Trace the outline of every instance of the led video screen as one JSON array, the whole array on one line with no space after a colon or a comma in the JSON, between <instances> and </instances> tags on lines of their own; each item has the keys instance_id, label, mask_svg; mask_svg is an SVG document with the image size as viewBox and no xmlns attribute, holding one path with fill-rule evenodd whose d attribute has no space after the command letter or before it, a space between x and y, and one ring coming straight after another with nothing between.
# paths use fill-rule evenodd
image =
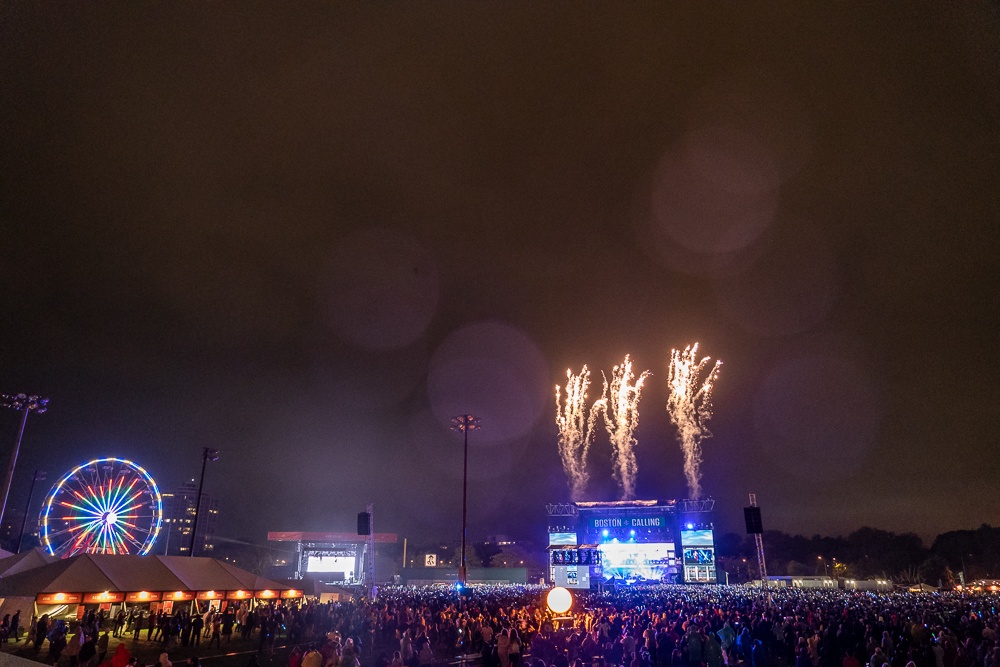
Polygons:
<instances>
[{"instance_id":1,"label":"led video screen","mask_svg":"<svg viewBox=\"0 0 1000 667\"><path fill-rule=\"evenodd\" d=\"M574 532L562 532L558 533L549 533L549 546L564 545L569 545L573 546L577 545L577 534Z\"/></svg>"},{"instance_id":2,"label":"led video screen","mask_svg":"<svg viewBox=\"0 0 1000 667\"><path fill-rule=\"evenodd\" d=\"M343 573L345 579L349 580L353 579L356 565L356 559L352 556L348 557L332 556L307 556L306 571L312 573Z\"/></svg>"},{"instance_id":3,"label":"led video screen","mask_svg":"<svg viewBox=\"0 0 1000 667\"><path fill-rule=\"evenodd\" d=\"M681 530L682 553L686 582L713 583L716 579L713 530L708 529L701 529L697 530Z\"/></svg>"},{"instance_id":4,"label":"led video screen","mask_svg":"<svg viewBox=\"0 0 1000 667\"><path fill-rule=\"evenodd\" d=\"M554 577L555 585L573 589L590 589L590 570L586 567L571 566L558 566L554 568Z\"/></svg>"},{"instance_id":5,"label":"led video screen","mask_svg":"<svg viewBox=\"0 0 1000 667\"><path fill-rule=\"evenodd\" d=\"M675 565L675 548L673 543L653 543L613 542L599 545L599 549L602 555L603 573L605 577L614 577L625 580L660 581L670 566Z\"/></svg>"},{"instance_id":6,"label":"led video screen","mask_svg":"<svg viewBox=\"0 0 1000 667\"><path fill-rule=\"evenodd\" d=\"M600 552L592 549L572 549L568 550L555 550L551 551L550 565L600 565Z\"/></svg>"},{"instance_id":7,"label":"led video screen","mask_svg":"<svg viewBox=\"0 0 1000 667\"><path fill-rule=\"evenodd\" d=\"M691 564L702 565L714 565L715 561L713 548L689 548L685 547L683 550L683 560L685 565Z\"/></svg>"},{"instance_id":8,"label":"led video screen","mask_svg":"<svg viewBox=\"0 0 1000 667\"><path fill-rule=\"evenodd\" d=\"M713 531L710 529L702 529L700 530L681 530L681 542L683 547L714 547Z\"/></svg>"}]
</instances>

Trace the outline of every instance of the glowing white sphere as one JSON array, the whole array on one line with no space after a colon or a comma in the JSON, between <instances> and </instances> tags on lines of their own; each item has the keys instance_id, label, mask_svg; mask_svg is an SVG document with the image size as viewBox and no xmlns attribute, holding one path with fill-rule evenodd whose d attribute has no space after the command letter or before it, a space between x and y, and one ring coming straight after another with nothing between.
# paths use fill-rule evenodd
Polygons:
<instances>
[{"instance_id":1,"label":"glowing white sphere","mask_svg":"<svg viewBox=\"0 0 1000 667\"><path fill-rule=\"evenodd\" d=\"M555 587L548 592L546 601L548 607L553 613L560 614L567 612L573 604L573 597L570 591L563 587Z\"/></svg>"}]
</instances>

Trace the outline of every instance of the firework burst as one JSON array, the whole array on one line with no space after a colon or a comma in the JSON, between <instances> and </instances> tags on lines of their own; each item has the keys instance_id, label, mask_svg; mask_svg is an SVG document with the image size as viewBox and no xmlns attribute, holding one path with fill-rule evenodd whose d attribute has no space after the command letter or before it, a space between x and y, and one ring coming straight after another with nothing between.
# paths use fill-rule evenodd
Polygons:
<instances>
[{"instance_id":1,"label":"firework burst","mask_svg":"<svg viewBox=\"0 0 1000 667\"><path fill-rule=\"evenodd\" d=\"M670 419L677 428L677 435L684 458L684 471L691 499L698 499L701 495L701 440L712 436L705 424L712 418L712 393L722 362L717 360L703 380L699 379L710 360L709 356L697 360L698 342L685 348L683 352L673 348L671 352L668 381L670 393L666 408Z\"/></svg>"},{"instance_id":2,"label":"firework burst","mask_svg":"<svg viewBox=\"0 0 1000 667\"><path fill-rule=\"evenodd\" d=\"M585 364L580 373L576 375L568 368L564 400L562 387L556 384L555 391L557 409L556 422L559 431L558 444L563 466L568 478L572 500L582 499L589 477L587 470L587 454L595 436L594 429L597 418L606 403L603 396L588 410L588 390L591 383L589 370Z\"/></svg>"},{"instance_id":3,"label":"firework burst","mask_svg":"<svg viewBox=\"0 0 1000 667\"><path fill-rule=\"evenodd\" d=\"M637 469L635 450L637 444L634 433L638 425L639 414L638 407L642 386L650 371L645 371L636 379L632 369L632 362L627 354L624 362L614 367L610 383L606 375L604 379L604 393L606 404L603 409L605 425L609 435L612 447L614 475L620 486L623 500L634 500Z\"/></svg>"}]
</instances>

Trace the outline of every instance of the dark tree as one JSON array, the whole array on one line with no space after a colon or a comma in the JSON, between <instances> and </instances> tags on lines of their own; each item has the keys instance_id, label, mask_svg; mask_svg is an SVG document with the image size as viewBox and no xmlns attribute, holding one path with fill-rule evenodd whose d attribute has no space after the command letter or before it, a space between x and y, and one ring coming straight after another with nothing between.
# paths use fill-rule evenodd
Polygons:
<instances>
[{"instance_id":1,"label":"dark tree","mask_svg":"<svg viewBox=\"0 0 1000 667\"><path fill-rule=\"evenodd\" d=\"M475 557L484 568L492 567L492 562L494 557L502 553L503 549L498 545L491 543L478 543L474 545Z\"/></svg>"},{"instance_id":2,"label":"dark tree","mask_svg":"<svg viewBox=\"0 0 1000 667\"><path fill-rule=\"evenodd\" d=\"M1000 529L984 524L976 530L960 530L943 533L934 540L931 548L932 554L944 557L952 571L964 571L966 580L970 580L995 577L1000 571Z\"/></svg>"},{"instance_id":3,"label":"dark tree","mask_svg":"<svg viewBox=\"0 0 1000 667\"><path fill-rule=\"evenodd\" d=\"M950 587L954 585L954 578L946 560L940 556L932 556L927 559L918 567L917 576L919 581L935 586L939 586Z\"/></svg>"}]
</instances>

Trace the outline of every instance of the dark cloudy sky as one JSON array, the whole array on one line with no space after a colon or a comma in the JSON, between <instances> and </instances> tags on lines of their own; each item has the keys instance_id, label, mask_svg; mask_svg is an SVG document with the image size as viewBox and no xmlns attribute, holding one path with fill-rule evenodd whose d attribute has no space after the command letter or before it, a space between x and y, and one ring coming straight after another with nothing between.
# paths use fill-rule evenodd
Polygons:
<instances>
[{"instance_id":1,"label":"dark cloudy sky","mask_svg":"<svg viewBox=\"0 0 1000 667\"><path fill-rule=\"evenodd\" d=\"M35 467L56 475L91 457L134 457L167 488L198 474L202 446L222 449L206 487L221 496L226 533L262 537L266 530L348 530L366 501L376 502L376 528L417 539L458 537L462 448L446 419L465 410L482 415L484 430L471 439L470 533L540 537L545 502L568 497L555 445L553 386L570 366L608 370L627 353L653 373L640 402L638 495L683 497L681 458L665 411L669 349L700 340L703 353L725 361L715 398L714 438L705 443L704 481L723 529L738 529L747 491L758 492L768 528L835 534L868 525L923 534L1000 522L997 260L1000 177L1000 23L995 3L689 5L666 3L90 3L4 2L0 7L0 374L3 391L34 391L52 397L52 411L29 422L11 500L20 507ZM615 499L607 437L600 435L591 452L592 497ZM0 423L4 447L14 440L16 415L7 412Z\"/></svg>"}]
</instances>

